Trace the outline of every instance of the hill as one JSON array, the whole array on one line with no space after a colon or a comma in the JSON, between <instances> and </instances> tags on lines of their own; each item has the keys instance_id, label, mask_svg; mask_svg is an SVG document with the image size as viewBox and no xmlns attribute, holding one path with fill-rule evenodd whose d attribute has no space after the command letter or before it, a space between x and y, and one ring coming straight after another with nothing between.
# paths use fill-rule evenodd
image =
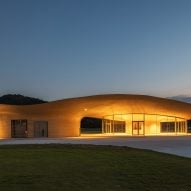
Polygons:
<instances>
[{"instance_id":1,"label":"hill","mask_svg":"<svg viewBox=\"0 0 191 191\"><path fill-rule=\"evenodd\" d=\"M47 102L36 98L29 97L18 94L8 94L6 95L2 95L4 96L0 97L0 104L18 105L27 105L40 104L45 103Z\"/></svg>"},{"instance_id":2,"label":"hill","mask_svg":"<svg viewBox=\"0 0 191 191\"><path fill-rule=\"evenodd\" d=\"M169 97L167 98L179 101L188 102L186 103L191 103L191 97L187 96L180 96L182 95L178 96Z\"/></svg>"}]
</instances>

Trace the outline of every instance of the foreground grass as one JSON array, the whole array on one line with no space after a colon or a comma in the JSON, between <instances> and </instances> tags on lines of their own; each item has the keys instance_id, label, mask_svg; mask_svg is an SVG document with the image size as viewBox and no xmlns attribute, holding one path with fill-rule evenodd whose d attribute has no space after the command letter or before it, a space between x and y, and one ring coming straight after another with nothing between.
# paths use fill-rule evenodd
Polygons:
<instances>
[{"instance_id":1,"label":"foreground grass","mask_svg":"<svg viewBox=\"0 0 191 191\"><path fill-rule=\"evenodd\" d=\"M74 145L20 145L18 146L0 146L0 190L5 191L25 191L23 190L32 191L66 191L70 190L81 191L109 191L148 190L174 190L191 190L191 159L165 154L150 151L134 149L123 147L102 146Z\"/></svg>"}]
</instances>

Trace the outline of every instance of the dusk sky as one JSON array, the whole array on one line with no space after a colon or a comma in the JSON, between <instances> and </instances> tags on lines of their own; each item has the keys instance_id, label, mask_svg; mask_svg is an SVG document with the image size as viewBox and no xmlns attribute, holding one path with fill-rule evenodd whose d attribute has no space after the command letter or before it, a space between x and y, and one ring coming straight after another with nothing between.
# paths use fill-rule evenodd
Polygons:
<instances>
[{"instance_id":1,"label":"dusk sky","mask_svg":"<svg viewBox=\"0 0 191 191\"><path fill-rule=\"evenodd\" d=\"M29 96L41 98L45 100L53 100L71 97L108 93L123 93L146 94L164 97L178 95L191 95L191 0L0 0L0 95L10 93L23 94Z\"/></svg>"}]
</instances>

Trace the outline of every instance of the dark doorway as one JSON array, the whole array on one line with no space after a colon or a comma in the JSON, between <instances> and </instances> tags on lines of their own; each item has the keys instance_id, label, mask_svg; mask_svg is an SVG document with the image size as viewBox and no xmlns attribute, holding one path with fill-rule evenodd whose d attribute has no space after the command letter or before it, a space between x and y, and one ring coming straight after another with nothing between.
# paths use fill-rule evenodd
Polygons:
<instances>
[{"instance_id":1,"label":"dark doorway","mask_svg":"<svg viewBox=\"0 0 191 191\"><path fill-rule=\"evenodd\" d=\"M26 138L27 136L27 120L11 120L11 134L12 138Z\"/></svg>"},{"instance_id":2,"label":"dark doorway","mask_svg":"<svg viewBox=\"0 0 191 191\"><path fill-rule=\"evenodd\" d=\"M81 121L81 127L80 125L81 133L84 134L93 134L102 133L102 119L89 117L84 117Z\"/></svg>"},{"instance_id":3,"label":"dark doorway","mask_svg":"<svg viewBox=\"0 0 191 191\"><path fill-rule=\"evenodd\" d=\"M187 120L187 132L190 133L191 133L191 119Z\"/></svg>"},{"instance_id":4,"label":"dark doorway","mask_svg":"<svg viewBox=\"0 0 191 191\"><path fill-rule=\"evenodd\" d=\"M48 122L46 121L38 121L34 122L34 137L48 137Z\"/></svg>"}]
</instances>

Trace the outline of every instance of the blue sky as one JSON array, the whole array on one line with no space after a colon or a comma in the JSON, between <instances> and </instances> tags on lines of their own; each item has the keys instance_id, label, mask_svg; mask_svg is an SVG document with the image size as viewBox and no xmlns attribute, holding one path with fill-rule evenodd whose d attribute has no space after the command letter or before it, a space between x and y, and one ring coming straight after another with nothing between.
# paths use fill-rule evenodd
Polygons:
<instances>
[{"instance_id":1,"label":"blue sky","mask_svg":"<svg viewBox=\"0 0 191 191\"><path fill-rule=\"evenodd\" d=\"M125 93L148 94L158 96L187 95L191 95L191 0L66 0L0 0L0 94L13 93L17 93L42 98L46 100L53 100L72 97L106 93Z\"/></svg>"}]
</instances>

